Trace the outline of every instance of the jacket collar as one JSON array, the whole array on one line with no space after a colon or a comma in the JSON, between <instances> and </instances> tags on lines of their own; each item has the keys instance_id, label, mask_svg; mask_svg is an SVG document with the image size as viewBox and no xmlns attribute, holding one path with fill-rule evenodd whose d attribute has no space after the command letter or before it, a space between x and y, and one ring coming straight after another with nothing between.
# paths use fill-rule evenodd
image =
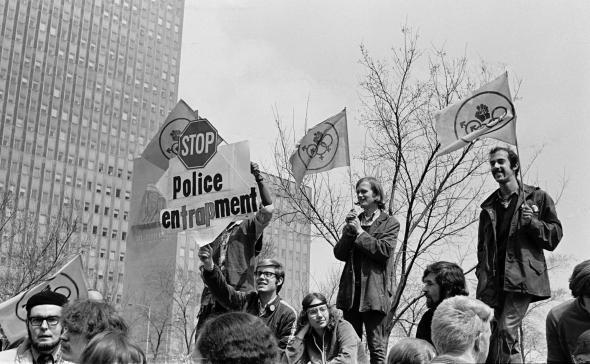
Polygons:
<instances>
[{"instance_id":1,"label":"jacket collar","mask_svg":"<svg viewBox=\"0 0 590 364\"><path fill-rule=\"evenodd\" d=\"M520 187L518 191L519 195L518 198L519 202L518 205L519 205L535 191L539 189L539 187L527 185L525 183L523 188L525 197L520 196ZM481 205L481 208L485 209L486 208L491 208L493 205L498 199L498 192L499 188L490 195L484 201Z\"/></svg>"}]
</instances>

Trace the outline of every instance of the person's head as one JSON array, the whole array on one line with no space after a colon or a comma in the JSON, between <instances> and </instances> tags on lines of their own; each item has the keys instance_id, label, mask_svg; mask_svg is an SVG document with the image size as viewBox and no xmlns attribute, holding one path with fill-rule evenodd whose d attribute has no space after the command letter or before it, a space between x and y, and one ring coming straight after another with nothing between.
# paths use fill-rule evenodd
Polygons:
<instances>
[{"instance_id":1,"label":"person's head","mask_svg":"<svg viewBox=\"0 0 590 364\"><path fill-rule=\"evenodd\" d=\"M255 273L256 283L256 288L259 293L268 292L274 292L279 293L284 282L285 274L282 264L273 259L262 259L257 265Z\"/></svg>"},{"instance_id":2,"label":"person's head","mask_svg":"<svg viewBox=\"0 0 590 364\"><path fill-rule=\"evenodd\" d=\"M577 340L575 349L572 354L572 358L575 364L590 364L590 330L587 330L579 336Z\"/></svg>"},{"instance_id":3,"label":"person's head","mask_svg":"<svg viewBox=\"0 0 590 364\"><path fill-rule=\"evenodd\" d=\"M329 325L331 316L331 309L327 302L326 297L320 293L309 293L302 299L302 310L299 317L299 325L303 326L309 322L311 328L320 334Z\"/></svg>"},{"instance_id":4,"label":"person's head","mask_svg":"<svg viewBox=\"0 0 590 364\"><path fill-rule=\"evenodd\" d=\"M363 177L357 182L356 187L356 192L359 206L364 209L375 207L379 209L385 209L384 192L382 187L380 183L373 177Z\"/></svg>"},{"instance_id":5,"label":"person's head","mask_svg":"<svg viewBox=\"0 0 590 364\"><path fill-rule=\"evenodd\" d=\"M424 340L415 338L403 338L394 344L391 348L388 355L387 364L428 364L436 356L436 352L433 346L428 342Z\"/></svg>"},{"instance_id":6,"label":"person's head","mask_svg":"<svg viewBox=\"0 0 590 364\"><path fill-rule=\"evenodd\" d=\"M424 272L422 280L424 284L422 291L426 298L427 307L434 307L440 303L443 299L459 295L468 295L464 273L461 267L454 263L439 261L427 266Z\"/></svg>"},{"instance_id":7,"label":"person's head","mask_svg":"<svg viewBox=\"0 0 590 364\"><path fill-rule=\"evenodd\" d=\"M569 287L573 296L577 298L579 297L583 299L585 303L588 303L587 307L590 307L590 260L586 260L578 264L574 267L573 272L570 278L569 283Z\"/></svg>"},{"instance_id":8,"label":"person's head","mask_svg":"<svg viewBox=\"0 0 590 364\"><path fill-rule=\"evenodd\" d=\"M117 330L127 335L128 328L124 320L115 310L112 306L104 302L98 302L87 300L80 300L67 305L64 309L62 320L64 328L64 333L62 336L62 354L64 359L73 362L80 362L80 355L90 340L99 333L109 330Z\"/></svg>"},{"instance_id":9,"label":"person's head","mask_svg":"<svg viewBox=\"0 0 590 364\"><path fill-rule=\"evenodd\" d=\"M61 323L62 307L67 303L67 299L64 295L48 290L44 290L31 296L26 303L27 321L27 330L29 339L33 348L40 353L51 353L60 345L60 337L63 331L63 327Z\"/></svg>"},{"instance_id":10,"label":"person's head","mask_svg":"<svg viewBox=\"0 0 590 364\"><path fill-rule=\"evenodd\" d=\"M146 364L147 362L143 351L136 345L131 342L125 333L116 330L114 331L109 330L97 334L93 337L83 351L80 357L80 362L86 364L101 364L105 363L112 364Z\"/></svg>"},{"instance_id":11,"label":"person's head","mask_svg":"<svg viewBox=\"0 0 590 364\"><path fill-rule=\"evenodd\" d=\"M489 161L492 175L497 182L501 184L508 182L513 178L515 179L520 169L520 165L518 155L511 149L507 147L498 146L493 148L492 148L489 154Z\"/></svg>"},{"instance_id":12,"label":"person's head","mask_svg":"<svg viewBox=\"0 0 590 364\"><path fill-rule=\"evenodd\" d=\"M279 350L276 338L273 332L260 318L244 312L231 312L223 314L211 319L205 323L196 341L196 349L193 356L197 364L223 364L227 363L242 364L275 364L279 358Z\"/></svg>"},{"instance_id":13,"label":"person's head","mask_svg":"<svg viewBox=\"0 0 590 364\"><path fill-rule=\"evenodd\" d=\"M456 296L445 299L441 302L435 311L432 322L432 339L438 354L457 355L470 354L476 362L484 362L488 353L491 332L490 327L490 323L493 317L494 313L492 309L484 303L478 300L464 296Z\"/></svg>"}]
</instances>

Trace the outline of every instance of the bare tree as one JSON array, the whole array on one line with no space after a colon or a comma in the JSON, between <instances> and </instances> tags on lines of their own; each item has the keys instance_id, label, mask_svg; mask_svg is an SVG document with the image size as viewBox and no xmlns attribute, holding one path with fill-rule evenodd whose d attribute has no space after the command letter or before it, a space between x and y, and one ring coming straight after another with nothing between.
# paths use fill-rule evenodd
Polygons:
<instances>
[{"instance_id":1,"label":"bare tree","mask_svg":"<svg viewBox=\"0 0 590 364\"><path fill-rule=\"evenodd\" d=\"M0 196L0 252L2 261L0 271L0 300L5 300L40 283L49 277L75 255L79 252L80 246L72 243L72 238L78 228L78 223L71 208L62 208L59 214L46 218L18 209L14 196L9 192L2 192Z\"/></svg>"},{"instance_id":2,"label":"bare tree","mask_svg":"<svg viewBox=\"0 0 590 364\"><path fill-rule=\"evenodd\" d=\"M416 290L408 289L408 283L413 271L422 267L449 246L473 244L474 224L478 219L478 206L483 197L487 172L482 166L487 162L486 143L471 144L460 152L438 157L439 145L434 125L433 116L435 112L457 101L490 78L490 68L484 65L472 66L466 56L452 59L441 49L419 49L418 36L406 26L402 29L403 41L401 47L392 49L390 61L376 61L365 47L361 45L361 64L366 74L361 83L362 103L361 125L365 128L366 140L360 159L362 163L361 175L376 175L388 190L388 212L400 219L401 227L394 258L394 273L391 279L396 284L392 292L391 309L387 314L388 332L403 319L409 324L405 330L410 333L415 317L402 316L407 313L416 315L420 312L415 307L420 297ZM351 201L348 193L350 186L339 185L330 180L330 174L306 176L305 183L309 188L294 189L292 183L284 182L281 193L289 198L291 211L284 211L280 218L288 220L301 215L314 229L314 234L333 246L338 241L343 223ZM294 144L290 139L290 134L276 113L276 123L279 133L275 147L275 159L276 173L285 181L291 178L288 160Z\"/></svg>"}]
</instances>

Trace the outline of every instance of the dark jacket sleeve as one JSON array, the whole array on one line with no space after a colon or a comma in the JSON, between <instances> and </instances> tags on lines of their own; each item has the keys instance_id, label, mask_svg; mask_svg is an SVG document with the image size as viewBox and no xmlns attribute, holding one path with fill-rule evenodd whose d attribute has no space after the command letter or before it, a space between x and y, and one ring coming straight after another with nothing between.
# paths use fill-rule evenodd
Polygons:
<instances>
[{"instance_id":1,"label":"dark jacket sleeve","mask_svg":"<svg viewBox=\"0 0 590 364\"><path fill-rule=\"evenodd\" d=\"M202 269L202 276L203 280L216 300L229 309L236 310L242 310L247 301L247 293L235 290L231 285L228 285L223 275L218 266L215 266L213 270L209 271Z\"/></svg>"},{"instance_id":2,"label":"dark jacket sleeve","mask_svg":"<svg viewBox=\"0 0 590 364\"><path fill-rule=\"evenodd\" d=\"M279 326L276 333L279 341L279 347L284 350L287 346L287 345L294 337L297 325L297 318L295 312L291 311L285 311L285 314L282 315Z\"/></svg>"},{"instance_id":3,"label":"dark jacket sleeve","mask_svg":"<svg viewBox=\"0 0 590 364\"><path fill-rule=\"evenodd\" d=\"M354 239L355 241L355 236L350 233L345 226L343 229L341 237L337 243L334 247L333 252L334 250L334 255L338 260L343 261L347 261L348 258L353 247Z\"/></svg>"},{"instance_id":4,"label":"dark jacket sleeve","mask_svg":"<svg viewBox=\"0 0 590 364\"><path fill-rule=\"evenodd\" d=\"M340 348L340 350L337 356L328 361L328 364L342 364L355 363L357 359L359 344L359 339L351 324L344 320L341 320L338 325L337 338Z\"/></svg>"},{"instance_id":5,"label":"dark jacket sleeve","mask_svg":"<svg viewBox=\"0 0 590 364\"><path fill-rule=\"evenodd\" d=\"M547 354L547 364L567 363L572 361L567 354L568 353L564 353L561 347L559 337L557 330L557 326L556 321L554 314L550 311L546 319L546 332Z\"/></svg>"},{"instance_id":6,"label":"dark jacket sleeve","mask_svg":"<svg viewBox=\"0 0 590 364\"><path fill-rule=\"evenodd\" d=\"M560 220L558 219L554 202L550 196L543 191L540 191L535 194L540 194L538 200L540 211L533 218L527 228L527 234L535 243L538 247L547 250L552 251L556 248L562 237L562 226Z\"/></svg>"},{"instance_id":7,"label":"dark jacket sleeve","mask_svg":"<svg viewBox=\"0 0 590 364\"><path fill-rule=\"evenodd\" d=\"M294 337L288 344L285 351L286 357L287 358L286 363L293 364L306 364L309 360L307 354L305 350L305 343L303 339L298 337Z\"/></svg>"},{"instance_id":8,"label":"dark jacket sleeve","mask_svg":"<svg viewBox=\"0 0 590 364\"><path fill-rule=\"evenodd\" d=\"M397 241L397 236L399 232L400 226L399 222L394 217L390 216L376 230L374 236L368 233L364 232L357 236L354 242L355 247L361 250L365 255L378 262L382 263L386 263L389 258L394 251Z\"/></svg>"}]
</instances>

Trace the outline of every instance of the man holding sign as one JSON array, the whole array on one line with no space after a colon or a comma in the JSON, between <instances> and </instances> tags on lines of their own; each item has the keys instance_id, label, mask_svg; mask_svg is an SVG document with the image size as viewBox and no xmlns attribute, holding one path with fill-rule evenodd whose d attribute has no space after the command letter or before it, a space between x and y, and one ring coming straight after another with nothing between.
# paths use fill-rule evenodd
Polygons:
<instances>
[{"instance_id":1,"label":"man holding sign","mask_svg":"<svg viewBox=\"0 0 590 364\"><path fill-rule=\"evenodd\" d=\"M251 163L251 172L255 179L259 190L262 206L254 215L242 220L232 222L227 227L210 245L212 253L212 261L221 271L227 283L238 291L247 292L255 289L255 279L254 275L255 259L262 249L262 233L271 221L273 210L272 200L270 192L264 183L264 179L256 163ZM227 312L226 308L215 300L207 286L203 290L201 301L201 307L198 317L197 334L208 319L222 313Z\"/></svg>"},{"instance_id":2,"label":"man holding sign","mask_svg":"<svg viewBox=\"0 0 590 364\"><path fill-rule=\"evenodd\" d=\"M478 263L476 274L478 279L477 298L495 309L495 315L492 325L493 331L487 363L522 363L518 342L518 329L530 303L549 298L551 294L543 249L551 251L555 249L562 237L562 227L556 213L554 202L548 194L539 188L526 185L520 186L517 177L520 167L517 154L509 148L497 147L490 150L489 159L491 174L500 187L483 202L479 222L478 245Z\"/></svg>"}]
</instances>

